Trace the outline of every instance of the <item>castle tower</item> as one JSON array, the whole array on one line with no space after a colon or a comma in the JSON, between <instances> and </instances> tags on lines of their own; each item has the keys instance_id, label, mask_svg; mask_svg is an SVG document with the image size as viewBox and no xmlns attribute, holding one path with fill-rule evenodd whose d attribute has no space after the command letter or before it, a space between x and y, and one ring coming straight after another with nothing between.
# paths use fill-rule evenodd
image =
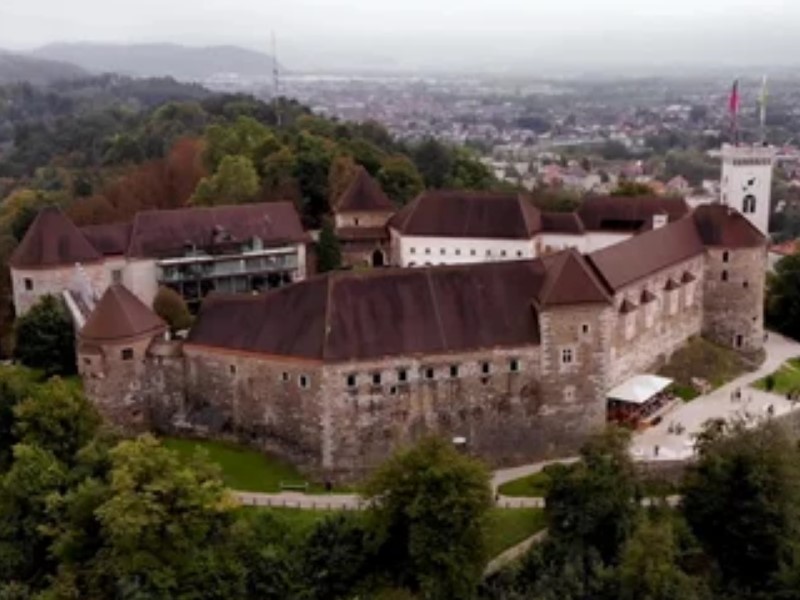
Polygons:
<instances>
[{"instance_id":1,"label":"castle tower","mask_svg":"<svg viewBox=\"0 0 800 600\"><path fill-rule=\"evenodd\" d=\"M167 329L166 323L121 284L114 284L108 288L78 334L77 343L78 370L83 380L87 397L93 402L100 413L110 424L124 429L135 430L143 427L147 419L139 390L145 377L148 350L155 338L163 337Z\"/></svg>"},{"instance_id":2,"label":"castle tower","mask_svg":"<svg viewBox=\"0 0 800 600\"><path fill-rule=\"evenodd\" d=\"M722 150L722 166L721 197L722 203L740 211L764 236L768 235L769 218L771 211L771 189L775 151L774 147L759 144L753 145L736 145L724 144Z\"/></svg>"}]
</instances>

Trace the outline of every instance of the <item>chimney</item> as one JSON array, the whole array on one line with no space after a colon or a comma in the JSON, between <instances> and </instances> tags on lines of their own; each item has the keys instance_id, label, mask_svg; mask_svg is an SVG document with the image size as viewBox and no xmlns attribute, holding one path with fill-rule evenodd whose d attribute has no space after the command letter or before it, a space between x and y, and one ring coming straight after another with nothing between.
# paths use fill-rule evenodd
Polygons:
<instances>
[{"instance_id":1,"label":"chimney","mask_svg":"<svg viewBox=\"0 0 800 600\"><path fill-rule=\"evenodd\" d=\"M653 220L653 229L655 230L663 227L668 224L668 215L666 212L662 211L663 212L655 213L652 218Z\"/></svg>"}]
</instances>

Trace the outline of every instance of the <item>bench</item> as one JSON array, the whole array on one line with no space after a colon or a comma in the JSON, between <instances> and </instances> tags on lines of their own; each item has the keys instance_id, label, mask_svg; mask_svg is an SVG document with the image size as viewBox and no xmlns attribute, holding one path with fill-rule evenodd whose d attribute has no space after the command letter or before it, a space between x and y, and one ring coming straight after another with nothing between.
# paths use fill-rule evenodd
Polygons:
<instances>
[{"instance_id":1,"label":"bench","mask_svg":"<svg viewBox=\"0 0 800 600\"><path fill-rule=\"evenodd\" d=\"M289 482L285 482L281 481L280 486L281 491L296 491L307 492L309 486L308 482L296 483Z\"/></svg>"}]
</instances>

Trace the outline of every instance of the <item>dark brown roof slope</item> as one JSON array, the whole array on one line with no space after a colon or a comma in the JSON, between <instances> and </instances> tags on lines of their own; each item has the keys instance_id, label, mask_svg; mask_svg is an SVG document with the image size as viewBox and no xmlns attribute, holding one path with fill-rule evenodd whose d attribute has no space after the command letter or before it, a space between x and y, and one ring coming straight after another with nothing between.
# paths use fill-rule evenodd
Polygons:
<instances>
[{"instance_id":1,"label":"dark brown roof slope","mask_svg":"<svg viewBox=\"0 0 800 600\"><path fill-rule=\"evenodd\" d=\"M13 268L39 268L72 265L97 261L102 259L101 255L89 242L81 231L56 207L46 207L41 210L29 228L24 238L14 252L9 262Z\"/></svg>"},{"instance_id":2,"label":"dark brown roof slope","mask_svg":"<svg viewBox=\"0 0 800 600\"><path fill-rule=\"evenodd\" d=\"M549 263L556 271L550 283L547 264L541 260L411 269L393 269L370 273L338 272L314 278L256 297L212 296L205 302L187 343L273 355L338 362L377 359L384 357L459 352L495 347L539 344L539 330L535 307L566 302L569 290L575 293L577 302L609 300L577 253L564 253L564 257L553 256Z\"/></svg>"},{"instance_id":3,"label":"dark brown roof slope","mask_svg":"<svg viewBox=\"0 0 800 600\"><path fill-rule=\"evenodd\" d=\"M517 239L528 239L542 228L540 211L522 194L464 191L436 191L425 191L393 217L388 224L405 235Z\"/></svg>"},{"instance_id":4,"label":"dark brown roof slope","mask_svg":"<svg viewBox=\"0 0 800 600\"><path fill-rule=\"evenodd\" d=\"M130 240L132 225L129 223L118 223L114 224L84 226L80 230L86 238L98 252L106 256L115 255L124 255L127 251Z\"/></svg>"},{"instance_id":5,"label":"dark brown roof slope","mask_svg":"<svg viewBox=\"0 0 800 600\"><path fill-rule=\"evenodd\" d=\"M539 295L540 306L549 306L594 303L607 303L611 300L603 285L586 261L584 257L573 248L556 254L543 258L547 274L545 282Z\"/></svg>"},{"instance_id":6,"label":"dark brown roof slope","mask_svg":"<svg viewBox=\"0 0 800 600\"><path fill-rule=\"evenodd\" d=\"M574 234L580 234L584 233L584 227L577 213L541 212L542 230L546 232Z\"/></svg>"},{"instance_id":7,"label":"dark brown roof slope","mask_svg":"<svg viewBox=\"0 0 800 600\"><path fill-rule=\"evenodd\" d=\"M693 213L693 217L702 240L708 246L716 246L734 248L746 248L762 246L766 244L766 237L739 212L721 204L699 206Z\"/></svg>"},{"instance_id":8,"label":"dark brown roof slope","mask_svg":"<svg viewBox=\"0 0 800 600\"><path fill-rule=\"evenodd\" d=\"M637 281L669 267L703 253L705 248L692 218L685 218L676 222L642 234L590 254L587 258L608 286L615 291L633 282Z\"/></svg>"},{"instance_id":9,"label":"dark brown roof slope","mask_svg":"<svg viewBox=\"0 0 800 600\"><path fill-rule=\"evenodd\" d=\"M689 214L690 210L684 199L680 199L654 196L632 197L595 196L586 198L576 212L587 230L598 231L638 231L651 229L653 215L666 213L670 222L674 222Z\"/></svg>"},{"instance_id":10,"label":"dark brown roof slope","mask_svg":"<svg viewBox=\"0 0 800 600\"><path fill-rule=\"evenodd\" d=\"M336 212L363 212L374 211L391 212L395 210L395 206L384 192L378 182L374 180L364 168L359 165L354 179L336 203Z\"/></svg>"},{"instance_id":11,"label":"dark brown roof slope","mask_svg":"<svg viewBox=\"0 0 800 600\"><path fill-rule=\"evenodd\" d=\"M92 344L119 343L145 337L152 337L163 333L167 327L164 321L159 317L124 286L116 284L108 288L79 333L79 338L81 342Z\"/></svg>"},{"instance_id":12,"label":"dark brown roof slope","mask_svg":"<svg viewBox=\"0 0 800 600\"><path fill-rule=\"evenodd\" d=\"M302 226L295 206L289 202L268 203L139 212L135 217L128 254L132 257L153 257L166 256L182 250L188 243L205 248L211 247L215 239L242 243L258 237L268 246L291 242L304 242L309 240Z\"/></svg>"}]
</instances>

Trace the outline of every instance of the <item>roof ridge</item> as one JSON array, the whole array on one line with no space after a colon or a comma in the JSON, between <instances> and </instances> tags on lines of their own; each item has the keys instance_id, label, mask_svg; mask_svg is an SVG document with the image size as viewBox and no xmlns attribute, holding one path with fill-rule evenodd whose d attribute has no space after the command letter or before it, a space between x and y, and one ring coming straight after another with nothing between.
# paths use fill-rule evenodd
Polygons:
<instances>
[{"instance_id":1,"label":"roof ridge","mask_svg":"<svg viewBox=\"0 0 800 600\"><path fill-rule=\"evenodd\" d=\"M443 348L448 348L447 337L445 333L444 326L441 318L441 314L439 308L439 304L437 300L437 296L434 291L434 288L430 270L425 272L425 277L431 298L432 304L433 304L435 317L439 333Z\"/></svg>"}]
</instances>

